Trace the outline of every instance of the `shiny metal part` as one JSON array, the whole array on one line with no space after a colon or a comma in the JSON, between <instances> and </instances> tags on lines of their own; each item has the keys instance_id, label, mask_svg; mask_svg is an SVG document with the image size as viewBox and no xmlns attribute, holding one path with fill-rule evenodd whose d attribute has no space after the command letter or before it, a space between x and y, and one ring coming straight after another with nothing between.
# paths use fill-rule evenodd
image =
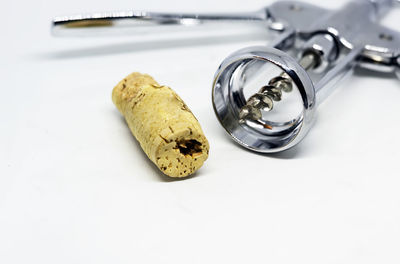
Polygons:
<instances>
[{"instance_id":1,"label":"shiny metal part","mask_svg":"<svg viewBox=\"0 0 400 264\"><path fill-rule=\"evenodd\" d=\"M232 14L173 14L130 11L59 17L53 21L52 32L58 36L78 36L101 32L117 32L125 34L170 32L172 30L182 30L211 27L216 28L223 24L235 26L239 24L258 25L278 36L269 43L269 47L252 47L240 50L230 55L222 63L216 72L213 84L212 99L215 112L220 122L235 141L246 148L257 152L268 153L283 151L296 145L305 136L312 125L316 106L328 96L334 84L353 68L358 67L378 72L391 73L400 78L400 33L379 24L379 20L400 2L399 0L353 0L337 10L330 10L297 1L279 1L267 7L255 12Z\"/></svg>"},{"instance_id":2,"label":"shiny metal part","mask_svg":"<svg viewBox=\"0 0 400 264\"><path fill-rule=\"evenodd\" d=\"M168 33L175 30L184 31L203 27L208 28L217 26L223 23L230 25L234 25L240 23L259 24L264 27L269 19L267 11L263 9L255 12L232 14L191 14L146 12L140 11L122 11L98 13L55 17L52 23L52 33L56 36L76 36L106 34L125 34Z\"/></svg>"},{"instance_id":3,"label":"shiny metal part","mask_svg":"<svg viewBox=\"0 0 400 264\"><path fill-rule=\"evenodd\" d=\"M273 101L278 102L282 100L282 92L288 93L292 91L293 87L292 81L290 77L286 72L282 72L279 76L275 77L270 80L268 85L264 86L255 94L249 98L245 106L242 107L239 114L240 122L244 124L246 120L250 121L259 122L262 117L261 110L267 111L271 111L273 108ZM298 64L306 70L313 69L320 65L322 54L318 53L313 50L305 50L303 55ZM257 115L252 115L246 114L250 112L261 112Z\"/></svg>"},{"instance_id":4,"label":"shiny metal part","mask_svg":"<svg viewBox=\"0 0 400 264\"><path fill-rule=\"evenodd\" d=\"M214 79L213 99L214 109L221 124L237 143L248 149L259 152L271 152L271 150L284 150L294 146L303 138L311 127L313 120L315 108L315 90L312 82L309 76L304 69L298 64L296 60L289 56L284 52L273 48L263 47L250 47L235 52L223 61ZM251 118L246 118L243 113L243 109L247 112L251 112L255 108L248 104L243 92L244 88L251 79L242 78L245 76L258 75L260 69L270 64L277 66L279 70L284 72L292 82L300 101L299 108L292 117L284 120L270 120L265 118L275 111L275 102L273 111L264 111L261 116L254 116ZM264 72L261 72L261 78Z\"/></svg>"}]
</instances>

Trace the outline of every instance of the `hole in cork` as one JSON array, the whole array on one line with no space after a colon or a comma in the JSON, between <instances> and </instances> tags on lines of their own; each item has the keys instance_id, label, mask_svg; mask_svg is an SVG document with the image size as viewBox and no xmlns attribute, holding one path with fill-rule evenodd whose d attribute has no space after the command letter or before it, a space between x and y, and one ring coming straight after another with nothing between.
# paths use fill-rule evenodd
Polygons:
<instances>
[{"instance_id":1,"label":"hole in cork","mask_svg":"<svg viewBox=\"0 0 400 264\"><path fill-rule=\"evenodd\" d=\"M189 155L193 156L196 153L201 153L202 151L202 144L196 140L183 140L181 141L177 141L177 147L181 154L182 153L184 155Z\"/></svg>"}]
</instances>

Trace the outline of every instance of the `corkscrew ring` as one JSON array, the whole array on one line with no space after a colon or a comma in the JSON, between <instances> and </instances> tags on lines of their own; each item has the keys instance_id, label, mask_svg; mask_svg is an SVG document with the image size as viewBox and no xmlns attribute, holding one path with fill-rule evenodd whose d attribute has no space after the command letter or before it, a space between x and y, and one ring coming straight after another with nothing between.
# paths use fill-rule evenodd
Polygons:
<instances>
[{"instance_id":1,"label":"corkscrew ring","mask_svg":"<svg viewBox=\"0 0 400 264\"><path fill-rule=\"evenodd\" d=\"M356 67L384 73L392 73L400 78L400 33L379 24L379 20L400 2L399 0L353 0L337 10L330 10L297 1L280 1L255 12L232 14L171 14L129 11L125 12L112 12L62 17L56 18L53 22L53 31L55 35L79 35L102 31L106 32L117 31L124 33L126 28L133 29L135 33L148 32L167 32L172 29L189 29L212 25L216 27L222 23L233 25L237 23L257 24L262 26L271 33L278 35L268 46L259 46L242 49L228 56L219 67L214 78L212 90L212 99L215 112L219 121L231 137L243 147L260 153L273 153L289 149L301 141L312 126L316 108L330 93L336 82Z\"/></svg>"}]
</instances>

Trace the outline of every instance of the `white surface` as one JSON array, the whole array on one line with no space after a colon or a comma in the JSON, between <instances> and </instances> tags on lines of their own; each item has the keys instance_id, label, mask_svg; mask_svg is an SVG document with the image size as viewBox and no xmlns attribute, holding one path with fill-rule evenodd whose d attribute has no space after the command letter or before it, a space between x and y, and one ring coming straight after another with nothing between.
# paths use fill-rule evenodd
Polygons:
<instances>
[{"instance_id":1,"label":"white surface","mask_svg":"<svg viewBox=\"0 0 400 264\"><path fill-rule=\"evenodd\" d=\"M135 37L83 39L57 39L49 36L49 22L52 16L89 11L130 9L169 11L237 11L257 9L269 3L261 0L233 1L186 1L182 0L112 1L2 1L0 78L1 82L0 117L0 264L21 263L234 263L400 263L400 177L399 169L400 147L400 87L399 80L356 75L340 85L337 90L318 110L318 120L306 139L293 150L274 156L264 156L245 151L230 140L215 118L210 99L212 77L222 59L239 48L255 44L264 44L262 40L227 43L219 41L213 43L190 41L183 43L164 42L155 45L144 42L135 45ZM170 85L180 94L199 119L212 146L209 159L195 177L181 181L171 181L160 174L144 155L111 101L111 90L118 81L133 70L152 74L160 83ZM398 9L384 23L393 27L400 24ZM323 3L328 7L336 7L345 1L331 1Z\"/></svg>"}]
</instances>

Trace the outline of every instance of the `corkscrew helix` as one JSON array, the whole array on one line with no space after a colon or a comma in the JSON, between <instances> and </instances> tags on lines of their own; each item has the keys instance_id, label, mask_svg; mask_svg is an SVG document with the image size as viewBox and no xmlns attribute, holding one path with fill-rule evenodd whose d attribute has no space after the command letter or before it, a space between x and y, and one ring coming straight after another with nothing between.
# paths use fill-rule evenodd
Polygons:
<instances>
[{"instance_id":1,"label":"corkscrew helix","mask_svg":"<svg viewBox=\"0 0 400 264\"><path fill-rule=\"evenodd\" d=\"M378 72L396 74L400 79L400 33L381 25L377 22L400 1L396 0L353 0L337 10L329 10L297 1L279 1L257 12L229 14L171 14L133 11L97 13L95 14L59 17L53 20L53 31L55 35L80 35L101 30L110 30L132 28L137 32L158 31L168 31L172 28L187 29L209 25L217 27L222 21L230 24L243 23L261 25L272 34L278 35L269 45L244 48L228 56L219 67L214 77L212 93L213 107L220 123L236 142L246 148L257 152L268 153L278 152L291 148L301 141L312 126L316 108L329 94L336 82L354 67L358 67Z\"/></svg>"}]
</instances>

